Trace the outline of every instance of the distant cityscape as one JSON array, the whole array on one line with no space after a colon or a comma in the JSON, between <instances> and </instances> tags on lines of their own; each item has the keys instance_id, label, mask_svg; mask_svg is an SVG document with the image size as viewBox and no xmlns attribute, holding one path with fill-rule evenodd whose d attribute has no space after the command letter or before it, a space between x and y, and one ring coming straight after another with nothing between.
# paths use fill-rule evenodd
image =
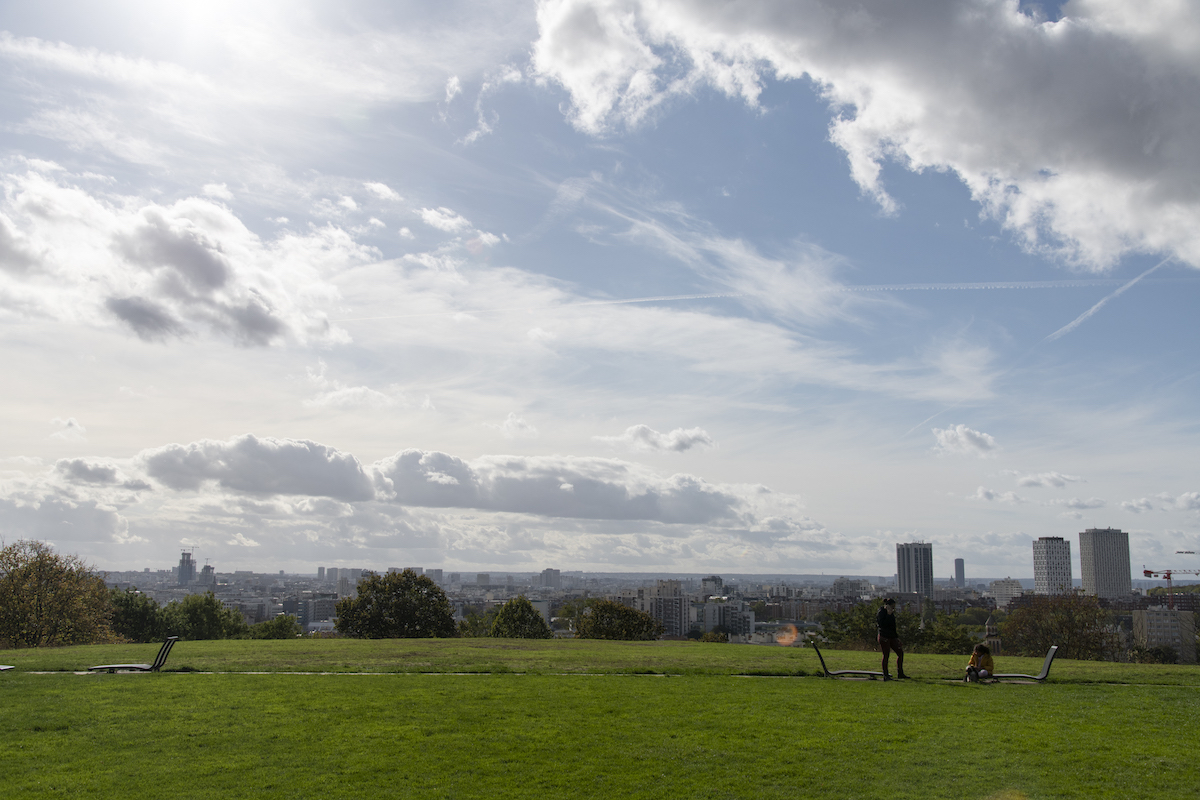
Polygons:
<instances>
[{"instance_id":1,"label":"distant cityscape","mask_svg":"<svg viewBox=\"0 0 1200 800\"><path fill-rule=\"evenodd\" d=\"M250 624L291 613L307 633L333 631L338 599L356 596L358 580L369 574L409 569L441 586L460 621L470 612L482 613L518 595L526 596L550 624L563 604L577 598L602 596L646 612L662 623L666 639L719 631L728 635L731 642L770 643L780 625L816 629L823 613L844 611L860 603L887 596L896 598L901 609L921 611L929 605L945 613L960 613L970 606L1007 610L1044 596L1075 594L1098 597L1107 607L1129 614L1144 646L1179 645L1193 628L1197 594L1177 594L1171 609L1161 608L1162 598L1147 596L1147 589L1164 582L1132 579L1127 532L1109 528L1079 532L1080 580L1072 575L1071 542L1061 537L1043 537L1032 541L1033 578L967 581L965 559L954 558L954 575L944 580L934 579L932 542L896 543L897 571L893 576L757 575L689 575L642 573L594 573L547 568L537 573L467 573L415 566L378 569L318 566L311 574L263 573L249 571L219 572L212 563L198 566L193 551L182 551L178 565L170 569L107 572L110 587L139 590L162 604L198 592L212 591L226 606L239 610Z\"/></svg>"}]
</instances>

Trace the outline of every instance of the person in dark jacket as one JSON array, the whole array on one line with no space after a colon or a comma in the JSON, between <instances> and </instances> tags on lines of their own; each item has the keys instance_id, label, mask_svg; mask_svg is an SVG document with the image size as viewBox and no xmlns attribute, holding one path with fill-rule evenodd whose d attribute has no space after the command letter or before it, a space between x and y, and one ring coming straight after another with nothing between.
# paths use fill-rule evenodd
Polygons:
<instances>
[{"instance_id":1,"label":"person in dark jacket","mask_svg":"<svg viewBox=\"0 0 1200 800\"><path fill-rule=\"evenodd\" d=\"M890 679L889 668L890 653L894 650L897 656L897 678L904 679L908 677L905 673L903 665L904 659L903 645L898 636L895 613L895 600L887 597L877 614L876 619L878 634L878 642L882 652L882 670L885 680Z\"/></svg>"}]
</instances>

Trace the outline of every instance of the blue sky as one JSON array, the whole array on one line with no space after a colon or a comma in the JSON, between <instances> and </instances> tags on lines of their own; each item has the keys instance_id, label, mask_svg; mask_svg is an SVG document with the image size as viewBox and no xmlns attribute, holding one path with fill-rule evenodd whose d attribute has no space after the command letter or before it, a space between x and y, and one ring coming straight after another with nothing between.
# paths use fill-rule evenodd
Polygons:
<instances>
[{"instance_id":1,"label":"blue sky","mask_svg":"<svg viewBox=\"0 0 1200 800\"><path fill-rule=\"evenodd\" d=\"M1166 0L1137 6L1094 0L1047 7L993 1L865 3L552 0L504 3L203 3L1 3L0 341L7 377L0 401L0 530L6 541L35 536L106 568L165 566L186 546L221 569L422 566L468 571L563 569L891 574L895 541L932 540L939 577L961 556L971 576L1031 576L1031 539L1109 525L1130 531L1133 564L1188 569L1175 550L1200 550L1200 485L1195 481L1200 173L1200 12Z\"/></svg>"}]
</instances>

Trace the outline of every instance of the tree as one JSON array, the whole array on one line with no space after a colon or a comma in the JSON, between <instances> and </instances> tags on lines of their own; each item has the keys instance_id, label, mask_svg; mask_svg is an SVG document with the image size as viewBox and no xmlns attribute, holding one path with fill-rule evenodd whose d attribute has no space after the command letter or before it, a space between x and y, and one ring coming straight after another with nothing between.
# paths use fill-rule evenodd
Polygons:
<instances>
[{"instance_id":1,"label":"tree","mask_svg":"<svg viewBox=\"0 0 1200 800\"><path fill-rule=\"evenodd\" d=\"M58 555L45 543L29 540L21 540L0 550L0 641L14 647L31 647L105 642L113 639L109 593L102 577L95 575L87 564L74 555Z\"/></svg>"},{"instance_id":2,"label":"tree","mask_svg":"<svg viewBox=\"0 0 1200 800\"><path fill-rule=\"evenodd\" d=\"M545 639L553 638L553 633L542 616L525 596L522 595L511 599L502 606L497 611L490 635L496 638Z\"/></svg>"},{"instance_id":3,"label":"tree","mask_svg":"<svg viewBox=\"0 0 1200 800\"><path fill-rule=\"evenodd\" d=\"M925 628L921 651L929 653L950 654L964 654L970 652L977 640L961 625L956 621L953 615L939 613L935 613L933 623Z\"/></svg>"},{"instance_id":4,"label":"tree","mask_svg":"<svg viewBox=\"0 0 1200 800\"><path fill-rule=\"evenodd\" d=\"M250 626L249 633L251 639L292 639L300 636L303 632L295 616L290 614L281 614L270 620Z\"/></svg>"},{"instance_id":5,"label":"tree","mask_svg":"<svg viewBox=\"0 0 1200 800\"><path fill-rule=\"evenodd\" d=\"M164 620L163 610L155 600L134 588L123 591L115 588L111 590L110 601L113 609L112 628L115 633L133 642L143 643L155 641L165 638Z\"/></svg>"},{"instance_id":6,"label":"tree","mask_svg":"<svg viewBox=\"0 0 1200 800\"><path fill-rule=\"evenodd\" d=\"M663 625L646 613L610 600L596 600L583 612L576 630L576 637L586 639L630 640L654 640L663 633Z\"/></svg>"},{"instance_id":7,"label":"tree","mask_svg":"<svg viewBox=\"0 0 1200 800\"><path fill-rule=\"evenodd\" d=\"M209 591L202 594L192 594L179 601L172 601L163 609L164 629L168 635L175 635L184 640L204 640L244 638L250 630L240 611L225 606Z\"/></svg>"},{"instance_id":8,"label":"tree","mask_svg":"<svg viewBox=\"0 0 1200 800\"><path fill-rule=\"evenodd\" d=\"M1085 660L1096 660L1115 655L1112 615L1101 607L1098 598L1071 594L1036 596L1028 603L1010 612L1001 629L1004 652L1018 655L1038 657L1044 656L1052 645L1059 645L1058 657Z\"/></svg>"},{"instance_id":9,"label":"tree","mask_svg":"<svg viewBox=\"0 0 1200 800\"><path fill-rule=\"evenodd\" d=\"M563 603L556 615L560 621L565 620L569 629L577 632L584 613L600 600L596 598L579 597Z\"/></svg>"},{"instance_id":10,"label":"tree","mask_svg":"<svg viewBox=\"0 0 1200 800\"><path fill-rule=\"evenodd\" d=\"M494 607L485 611L483 606L468 606L463 609L463 619L459 621L457 630L460 637L471 638L481 638L490 637L498 609Z\"/></svg>"},{"instance_id":11,"label":"tree","mask_svg":"<svg viewBox=\"0 0 1200 800\"><path fill-rule=\"evenodd\" d=\"M342 598L337 604L335 628L344 635L356 638L409 638L452 637L456 635L452 609L444 593L431 579L410 569L401 572L382 575L369 575L358 583L358 596Z\"/></svg>"},{"instance_id":12,"label":"tree","mask_svg":"<svg viewBox=\"0 0 1200 800\"><path fill-rule=\"evenodd\" d=\"M844 612L826 612L823 621L823 633L830 643L843 649L878 650L876 619L877 613L883 603L873 601L858 604ZM895 614L898 635L906 648L915 647L923 643L926 634L921 628L921 618L918 614L897 610Z\"/></svg>"}]
</instances>

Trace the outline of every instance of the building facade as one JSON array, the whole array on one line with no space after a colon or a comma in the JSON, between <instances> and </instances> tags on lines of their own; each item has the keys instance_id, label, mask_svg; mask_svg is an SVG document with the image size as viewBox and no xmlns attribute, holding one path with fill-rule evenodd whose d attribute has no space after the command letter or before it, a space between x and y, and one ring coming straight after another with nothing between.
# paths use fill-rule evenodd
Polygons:
<instances>
[{"instance_id":1,"label":"building facade","mask_svg":"<svg viewBox=\"0 0 1200 800\"><path fill-rule=\"evenodd\" d=\"M1070 542L1060 537L1041 537L1032 543L1033 550L1035 593L1041 595L1069 594L1072 589L1072 572Z\"/></svg>"},{"instance_id":2,"label":"building facade","mask_svg":"<svg viewBox=\"0 0 1200 800\"><path fill-rule=\"evenodd\" d=\"M897 569L898 593L914 593L932 599L933 583L932 543L916 542L918 543L897 543Z\"/></svg>"},{"instance_id":3,"label":"building facade","mask_svg":"<svg viewBox=\"0 0 1200 800\"><path fill-rule=\"evenodd\" d=\"M1079 533L1082 587L1085 594L1108 599L1127 599L1132 593L1132 589L1128 534L1118 529L1089 529Z\"/></svg>"},{"instance_id":4,"label":"building facade","mask_svg":"<svg viewBox=\"0 0 1200 800\"><path fill-rule=\"evenodd\" d=\"M1165 608L1151 608L1133 611L1133 633L1135 642L1144 648L1169 647L1175 651L1179 664L1196 664L1196 636L1195 613L1191 611L1170 610Z\"/></svg>"},{"instance_id":5,"label":"building facade","mask_svg":"<svg viewBox=\"0 0 1200 800\"><path fill-rule=\"evenodd\" d=\"M955 585L960 589L965 588L965 563L963 558L957 558L954 560L955 574Z\"/></svg>"},{"instance_id":6,"label":"building facade","mask_svg":"<svg viewBox=\"0 0 1200 800\"><path fill-rule=\"evenodd\" d=\"M989 592L995 599L998 608L1005 608L1015 598L1020 596L1024 591L1023 586L1018 580L1008 577L994 581L989 584Z\"/></svg>"}]
</instances>

